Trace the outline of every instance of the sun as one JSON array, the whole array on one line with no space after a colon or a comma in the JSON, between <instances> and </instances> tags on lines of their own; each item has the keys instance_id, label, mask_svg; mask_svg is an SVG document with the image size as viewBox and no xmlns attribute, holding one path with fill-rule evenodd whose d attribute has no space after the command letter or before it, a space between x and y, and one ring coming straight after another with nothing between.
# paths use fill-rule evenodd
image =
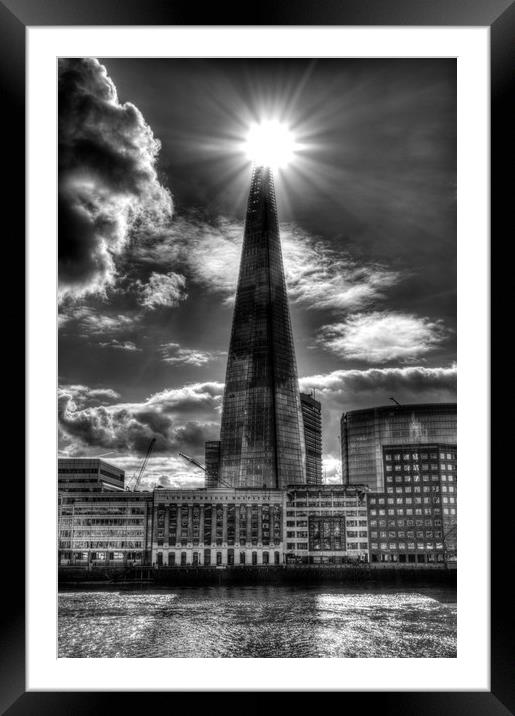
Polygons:
<instances>
[{"instance_id":1,"label":"sun","mask_svg":"<svg viewBox=\"0 0 515 716\"><path fill-rule=\"evenodd\" d=\"M293 133L286 125L276 120L265 120L250 126L244 147L247 157L257 166L266 166L275 169L284 168L290 163L294 156L297 146Z\"/></svg>"}]
</instances>

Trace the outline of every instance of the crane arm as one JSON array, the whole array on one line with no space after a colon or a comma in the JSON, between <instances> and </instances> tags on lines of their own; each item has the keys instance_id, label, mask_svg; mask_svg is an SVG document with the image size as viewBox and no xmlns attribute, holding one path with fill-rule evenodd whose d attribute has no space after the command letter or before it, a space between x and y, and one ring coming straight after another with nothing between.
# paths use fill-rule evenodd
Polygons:
<instances>
[{"instance_id":1,"label":"crane arm","mask_svg":"<svg viewBox=\"0 0 515 716\"><path fill-rule=\"evenodd\" d=\"M205 472L207 468L194 458L191 457L181 452L177 453L186 460L193 464ZM232 486L225 482L218 476L218 483L223 486L232 489Z\"/></svg>"},{"instance_id":2,"label":"crane arm","mask_svg":"<svg viewBox=\"0 0 515 716\"><path fill-rule=\"evenodd\" d=\"M146 454L142 463L132 491L136 491L139 487L140 481L146 467L150 455L156 440L155 438L152 438L147 449Z\"/></svg>"},{"instance_id":3,"label":"crane arm","mask_svg":"<svg viewBox=\"0 0 515 716\"><path fill-rule=\"evenodd\" d=\"M194 458L187 455L181 452L177 453L186 460L193 464L205 472L207 468Z\"/></svg>"}]
</instances>

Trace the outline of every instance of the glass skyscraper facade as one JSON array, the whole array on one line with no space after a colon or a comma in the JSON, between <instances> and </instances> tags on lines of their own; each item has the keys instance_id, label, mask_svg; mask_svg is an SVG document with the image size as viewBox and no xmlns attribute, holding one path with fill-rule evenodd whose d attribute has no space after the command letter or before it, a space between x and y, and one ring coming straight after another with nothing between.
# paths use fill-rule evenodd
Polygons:
<instances>
[{"instance_id":1,"label":"glass skyscraper facade","mask_svg":"<svg viewBox=\"0 0 515 716\"><path fill-rule=\"evenodd\" d=\"M243 244L228 358L220 437L220 483L225 486L285 488L288 484L306 483L305 447L296 362L282 257L272 169L260 166L253 170L247 209Z\"/></svg>"},{"instance_id":2,"label":"glass skyscraper facade","mask_svg":"<svg viewBox=\"0 0 515 716\"><path fill-rule=\"evenodd\" d=\"M309 484L322 484L322 432L321 403L315 399L312 395L301 393L300 395L302 412L304 427L304 433L306 453L306 482Z\"/></svg>"},{"instance_id":3,"label":"glass skyscraper facade","mask_svg":"<svg viewBox=\"0 0 515 716\"><path fill-rule=\"evenodd\" d=\"M383 447L390 445L436 443L456 445L457 439L457 420L456 403L432 403L383 406L369 409L351 411L343 414L341 420L342 475L344 484L360 484L368 486L371 491L384 491L385 487L383 456Z\"/></svg>"}]
</instances>

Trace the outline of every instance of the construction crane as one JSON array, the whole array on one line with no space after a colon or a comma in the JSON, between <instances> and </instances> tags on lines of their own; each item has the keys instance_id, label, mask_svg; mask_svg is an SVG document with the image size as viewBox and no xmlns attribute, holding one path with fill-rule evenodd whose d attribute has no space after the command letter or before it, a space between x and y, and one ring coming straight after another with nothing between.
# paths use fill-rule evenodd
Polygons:
<instances>
[{"instance_id":1,"label":"construction crane","mask_svg":"<svg viewBox=\"0 0 515 716\"><path fill-rule=\"evenodd\" d=\"M178 455L182 457L186 460L205 472L207 471L206 467L194 458L191 457L179 451ZM220 485L232 489L233 486L225 482L218 476L217 481Z\"/></svg>"},{"instance_id":2,"label":"construction crane","mask_svg":"<svg viewBox=\"0 0 515 716\"><path fill-rule=\"evenodd\" d=\"M130 481L135 480L132 490L128 487L126 489L135 492L138 488L143 474L147 465L148 460L151 452L156 441L156 439L152 438L148 446L147 451L143 460L136 478L134 474Z\"/></svg>"},{"instance_id":3,"label":"construction crane","mask_svg":"<svg viewBox=\"0 0 515 716\"><path fill-rule=\"evenodd\" d=\"M393 397L389 397L389 399L393 401L396 405L400 406L400 403Z\"/></svg>"},{"instance_id":4,"label":"construction crane","mask_svg":"<svg viewBox=\"0 0 515 716\"><path fill-rule=\"evenodd\" d=\"M194 458L186 455L185 453L179 452L178 454L186 460L193 464L205 472L206 472L206 467Z\"/></svg>"}]
</instances>

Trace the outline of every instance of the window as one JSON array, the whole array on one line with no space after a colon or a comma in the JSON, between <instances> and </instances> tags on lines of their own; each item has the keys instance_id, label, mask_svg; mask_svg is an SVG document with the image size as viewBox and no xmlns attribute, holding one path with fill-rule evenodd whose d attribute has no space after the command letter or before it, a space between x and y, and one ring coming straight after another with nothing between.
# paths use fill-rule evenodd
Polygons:
<instances>
[{"instance_id":1,"label":"window","mask_svg":"<svg viewBox=\"0 0 515 716\"><path fill-rule=\"evenodd\" d=\"M216 564L217 566L221 566L222 564L222 554L221 552L217 552L216 555Z\"/></svg>"},{"instance_id":2,"label":"window","mask_svg":"<svg viewBox=\"0 0 515 716\"><path fill-rule=\"evenodd\" d=\"M257 552L253 551L252 554L252 565L257 565L257 556L258 558Z\"/></svg>"},{"instance_id":3,"label":"window","mask_svg":"<svg viewBox=\"0 0 515 716\"><path fill-rule=\"evenodd\" d=\"M240 564L244 565L246 560L246 553L242 551L241 553L240 551L239 560Z\"/></svg>"},{"instance_id":4,"label":"window","mask_svg":"<svg viewBox=\"0 0 515 716\"><path fill-rule=\"evenodd\" d=\"M269 552L265 551L262 556L263 562L263 564L269 565Z\"/></svg>"}]
</instances>

